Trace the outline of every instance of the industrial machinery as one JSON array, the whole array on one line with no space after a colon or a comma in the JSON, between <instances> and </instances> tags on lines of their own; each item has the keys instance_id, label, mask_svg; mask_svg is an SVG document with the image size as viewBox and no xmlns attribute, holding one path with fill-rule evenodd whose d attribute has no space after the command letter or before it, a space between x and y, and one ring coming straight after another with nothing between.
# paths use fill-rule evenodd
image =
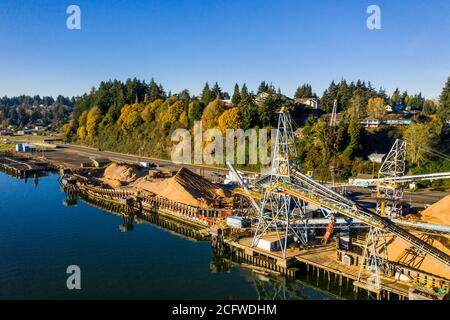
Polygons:
<instances>
[{"instance_id":1,"label":"industrial machinery","mask_svg":"<svg viewBox=\"0 0 450 320\"><path fill-rule=\"evenodd\" d=\"M301 173L297 157L290 116L287 108L282 108L279 113L279 118L270 174L259 179L254 185L260 188L263 196L258 198L253 196L255 192L249 190L244 183L240 181L243 194L247 194L251 199L252 205L259 214L253 239L252 246L257 246L259 241L265 234L276 235L283 257L286 257L288 241L294 241L301 245L308 245L308 228L315 226L314 219L310 221L306 218L304 209L307 204L318 208L323 214L326 220L316 224L328 229L330 238L332 229L344 224L348 225L353 223L366 226L369 230L364 251L360 275L364 268L375 275L374 284L379 284L380 270L388 268L387 261L387 251L380 255L378 248L379 243L385 243L384 238L387 233L394 235L408 243L417 250L432 257L450 267L450 257L423 240L412 234L402 227L400 220L388 218L381 215L381 211L374 213L359 207L356 203L328 187ZM404 167L405 147L403 141L397 140L382 167L379 178L373 180L381 183L378 189L380 194L380 209L395 213L402 209L398 206L397 200L401 199L402 191L397 187L397 183L418 178L417 176L404 177ZM419 225L409 222L409 225L402 224L409 229L431 230L438 232L448 232L447 228L423 223ZM227 166L239 177L232 165L228 161ZM434 174L433 179L440 175ZM450 175L450 172L440 176Z\"/></svg>"}]
</instances>

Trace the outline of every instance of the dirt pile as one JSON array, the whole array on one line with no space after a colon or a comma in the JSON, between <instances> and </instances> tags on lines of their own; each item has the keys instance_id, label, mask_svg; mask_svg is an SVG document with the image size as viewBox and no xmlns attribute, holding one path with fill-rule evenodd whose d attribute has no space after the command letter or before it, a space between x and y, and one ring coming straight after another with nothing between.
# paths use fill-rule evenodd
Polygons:
<instances>
[{"instance_id":1,"label":"dirt pile","mask_svg":"<svg viewBox=\"0 0 450 320\"><path fill-rule=\"evenodd\" d=\"M396 239L388 241L388 252L389 260L432 274L448 279L450 279L450 268L432 257L411 249L409 244L404 241L404 240L396 238ZM414 235L448 255L450 255L450 239L445 237L432 236L418 233L413 233Z\"/></svg>"},{"instance_id":2,"label":"dirt pile","mask_svg":"<svg viewBox=\"0 0 450 320\"><path fill-rule=\"evenodd\" d=\"M448 195L421 212L421 220L425 222L437 224L450 225L450 195Z\"/></svg>"},{"instance_id":3,"label":"dirt pile","mask_svg":"<svg viewBox=\"0 0 450 320\"><path fill-rule=\"evenodd\" d=\"M229 196L229 193L200 176L185 168L181 168L174 177L166 179L158 179L152 180L146 177L138 180L134 185L136 187L156 194L171 200L203 208L217 207L221 199Z\"/></svg>"},{"instance_id":4,"label":"dirt pile","mask_svg":"<svg viewBox=\"0 0 450 320\"><path fill-rule=\"evenodd\" d=\"M431 257L417 252L411 249L409 244L402 240L397 238L398 239L391 239L388 243L388 250L389 260L394 261L412 268L416 269L449 279L450 279L450 268L442 263ZM450 195L448 195L425 210L421 212L420 219L421 221L434 224L450 225ZM442 236L435 236L414 232L414 235L448 255L450 255L450 238Z\"/></svg>"},{"instance_id":5,"label":"dirt pile","mask_svg":"<svg viewBox=\"0 0 450 320\"><path fill-rule=\"evenodd\" d=\"M113 163L107 167L104 172L102 180L107 183L115 187L133 182L142 176L141 172L135 168L131 166L123 164Z\"/></svg>"}]
</instances>

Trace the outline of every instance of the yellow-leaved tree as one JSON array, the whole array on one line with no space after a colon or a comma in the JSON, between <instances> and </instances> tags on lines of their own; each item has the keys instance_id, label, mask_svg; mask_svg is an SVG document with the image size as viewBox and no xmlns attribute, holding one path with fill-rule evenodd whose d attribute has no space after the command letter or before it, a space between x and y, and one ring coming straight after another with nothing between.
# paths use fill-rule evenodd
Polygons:
<instances>
[{"instance_id":1,"label":"yellow-leaved tree","mask_svg":"<svg viewBox=\"0 0 450 320\"><path fill-rule=\"evenodd\" d=\"M142 119L147 123L151 122L155 120L155 112L156 114L158 108L162 105L164 101L162 99L158 99L146 105L141 114Z\"/></svg>"},{"instance_id":2,"label":"yellow-leaved tree","mask_svg":"<svg viewBox=\"0 0 450 320\"><path fill-rule=\"evenodd\" d=\"M84 126L80 126L77 130L77 135L81 141L84 141L86 139L87 133L85 126L83 125Z\"/></svg>"},{"instance_id":3,"label":"yellow-leaved tree","mask_svg":"<svg viewBox=\"0 0 450 320\"><path fill-rule=\"evenodd\" d=\"M367 111L368 115L371 117L379 119L380 118L385 114L385 103L384 99L380 97L375 97L377 98L371 98L368 100Z\"/></svg>"},{"instance_id":4,"label":"yellow-leaved tree","mask_svg":"<svg viewBox=\"0 0 450 320\"><path fill-rule=\"evenodd\" d=\"M413 123L406 129L403 135L404 140L408 143L406 145L407 151L406 153L411 163L419 165L425 160L426 148L431 148L433 144L433 140L434 136L433 131L431 126L425 123Z\"/></svg>"},{"instance_id":5,"label":"yellow-leaved tree","mask_svg":"<svg viewBox=\"0 0 450 320\"><path fill-rule=\"evenodd\" d=\"M204 110L201 119L203 130L206 130L214 127L217 125L217 121L219 117L224 110L224 103L217 98L214 101L210 102Z\"/></svg>"},{"instance_id":6,"label":"yellow-leaved tree","mask_svg":"<svg viewBox=\"0 0 450 320\"><path fill-rule=\"evenodd\" d=\"M185 111L183 111L180 116L179 118L179 122L183 128L187 128L189 123L188 117Z\"/></svg>"},{"instance_id":7,"label":"yellow-leaved tree","mask_svg":"<svg viewBox=\"0 0 450 320\"><path fill-rule=\"evenodd\" d=\"M97 134L98 126L102 118L102 114L100 109L97 107L93 107L89 112L87 116L86 125L86 129L88 138L92 140L95 136Z\"/></svg>"},{"instance_id":8,"label":"yellow-leaved tree","mask_svg":"<svg viewBox=\"0 0 450 320\"><path fill-rule=\"evenodd\" d=\"M183 103L181 100L177 100L169 106L169 107L164 113L162 117L162 118L163 127L166 128L169 124L169 126L174 123L178 121L180 117L183 112Z\"/></svg>"},{"instance_id":9,"label":"yellow-leaved tree","mask_svg":"<svg viewBox=\"0 0 450 320\"><path fill-rule=\"evenodd\" d=\"M139 126L143 121L141 114L144 108L143 105L139 104L140 103L136 103L132 105L126 105L122 108L120 118L119 116L118 122L120 125L122 130L126 132L130 132L135 128Z\"/></svg>"},{"instance_id":10,"label":"yellow-leaved tree","mask_svg":"<svg viewBox=\"0 0 450 320\"><path fill-rule=\"evenodd\" d=\"M220 116L217 121L217 125L218 129L224 133L225 133L226 129L239 129L242 127L241 116L238 106L224 111Z\"/></svg>"}]
</instances>

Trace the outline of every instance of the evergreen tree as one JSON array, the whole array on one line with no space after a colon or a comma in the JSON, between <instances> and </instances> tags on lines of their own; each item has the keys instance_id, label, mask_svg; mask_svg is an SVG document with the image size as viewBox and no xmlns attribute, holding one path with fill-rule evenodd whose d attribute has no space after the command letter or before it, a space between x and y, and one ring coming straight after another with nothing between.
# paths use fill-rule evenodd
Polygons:
<instances>
[{"instance_id":1,"label":"evergreen tree","mask_svg":"<svg viewBox=\"0 0 450 320\"><path fill-rule=\"evenodd\" d=\"M407 90L406 92L405 90L402 94L400 99L402 104L406 105L404 106L408 105L409 98Z\"/></svg>"},{"instance_id":2,"label":"evergreen tree","mask_svg":"<svg viewBox=\"0 0 450 320\"><path fill-rule=\"evenodd\" d=\"M238 106L242 119L241 123L244 130L254 127L259 122L258 115L258 108L251 94L246 93L246 88L244 84L242 89L244 93L241 97L240 102Z\"/></svg>"},{"instance_id":3,"label":"evergreen tree","mask_svg":"<svg viewBox=\"0 0 450 320\"><path fill-rule=\"evenodd\" d=\"M439 102L439 106L437 112L438 115L442 122L444 122L450 120L450 77L449 77L440 95Z\"/></svg>"},{"instance_id":4,"label":"evergreen tree","mask_svg":"<svg viewBox=\"0 0 450 320\"><path fill-rule=\"evenodd\" d=\"M239 87L240 86L236 83L234 87L234 90L232 98L232 104L234 105L238 105L240 103L241 97Z\"/></svg>"},{"instance_id":5,"label":"evergreen tree","mask_svg":"<svg viewBox=\"0 0 450 320\"><path fill-rule=\"evenodd\" d=\"M189 91L186 89L179 94L181 100L183 104L183 109L186 114L188 114L189 110L190 96Z\"/></svg>"},{"instance_id":6,"label":"evergreen tree","mask_svg":"<svg viewBox=\"0 0 450 320\"><path fill-rule=\"evenodd\" d=\"M189 105L188 117L191 124L193 124L195 120L196 121L201 119L203 109L202 107L202 103L200 103L200 101L196 99L194 99Z\"/></svg>"},{"instance_id":7,"label":"evergreen tree","mask_svg":"<svg viewBox=\"0 0 450 320\"><path fill-rule=\"evenodd\" d=\"M388 101L388 97L384 88L380 87L378 91L377 96L383 99L384 99L385 102Z\"/></svg>"},{"instance_id":8,"label":"evergreen tree","mask_svg":"<svg viewBox=\"0 0 450 320\"><path fill-rule=\"evenodd\" d=\"M310 84L304 84L300 86L299 86L296 91L294 97L294 98L299 99L304 98L308 98L313 97L313 95L312 88Z\"/></svg>"},{"instance_id":9,"label":"evergreen tree","mask_svg":"<svg viewBox=\"0 0 450 320\"><path fill-rule=\"evenodd\" d=\"M216 81L215 83L212 90L212 98L213 100L217 98L219 99L223 99L222 94L221 88L220 87Z\"/></svg>"},{"instance_id":10,"label":"evergreen tree","mask_svg":"<svg viewBox=\"0 0 450 320\"><path fill-rule=\"evenodd\" d=\"M201 100L206 107L213 99L213 95L210 89L208 82L207 81L203 89L201 97Z\"/></svg>"},{"instance_id":11,"label":"evergreen tree","mask_svg":"<svg viewBox=\"0 0 450 320\"><path fill-rule=\"evenodd\" d=\"M159 86L159 88L160 98L164 100L168 98L164 89L161 83ZM171 94L169 91L169 96L171 96Z\"/></svg>"},{"instance_id":12,"label":"evergreen tree","mask_svg":"<svg viewBox=\"0 0 450 320\"><path fill-rule=\"evenodd\" d=\"M268 84L264 81L262 81L259 86L258 89L257 93L258 95L264 92L269 92L269 88L270 89Z\"/></svg>"},{"instance_id":13,"label":"evergreen tree","mask_svg":"<svg viewBox=\"0 0 450 320\"><path fill-rule=\"evenodd\" d=\"M283 105L284 101L282 100L280 95L270 93L259 106L259 118L263 126L276 125L277 119L277 113Z\"/></svg>"},{"instance_id":14,"label":"evergreen tree","mask_svg":"<svg viewBox=\"0 0 450 320\"><path fill-rule=\"evenodd\" d=\"M246 83L244 83L241 89L241 95L240 93L241 101L246 100L249 95L249 94Z\"/></svg>"},{"instance_id":15,"label":"evergreen tree","mask_svg":"<svg viewBox=\"0 0 450 320\"><path fill-rule=\"evenodd\" d=\"M349 121L349 125L347 131L350 141L345 149L342 154L344 158L351 160L355 157L360 148L361 129L360 124L360 108L362 99L360 93L357 93L353 96L351 106L348 111Z\"/></svg>"},{"instance_id":16,"label":"evergreen tree","mask_svg":"<svg viewBox=\"0 0 450 320\"><path fill-rule=\"evenodd\" d=\"M148 101L151 102L152 102L158 99L162 98L161 91L160 93L160 88L156 83L153 78L152 78L149 85L148 92Z\"/></svg>"},{"instance_id":17,"label":"evergreen tree","mask_svg":"<svg viewBox=\"0 0 450 320\"><path fill-rule=\"evenodd\" d=\"M390 101L392 105L393 106L401 102L400 99L400 92L398 88L397 87L391 96Z\"/></svg>"}]
</instances>

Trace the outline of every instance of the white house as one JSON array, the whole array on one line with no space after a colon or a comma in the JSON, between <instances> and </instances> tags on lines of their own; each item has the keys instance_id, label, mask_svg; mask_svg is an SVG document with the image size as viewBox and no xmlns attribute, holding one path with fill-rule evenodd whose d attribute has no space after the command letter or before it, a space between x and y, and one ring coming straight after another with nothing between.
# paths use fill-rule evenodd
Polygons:
<instances>
[{"instance_id":1,"label":"white house","mask_svg":"<svg viewBox=\"0 0 450 320\"><path fill-rule=\"evenodd\" d=\"M381 120L376 118L368 117L367 118L360 120L360 123L363 127L368 128L377 128L381 124Z\"/></svg>"},{"instance_id":2,"label":"white house","mask_svg":"<svg viewBox=\"0 0 450 320\"><path fill-rule=\"evenodd\" d=\"M295 99L295 103L301 104L309 106L314 109L317 110L320 108L320 103L319 99L314 97L309 97L311 98L299 98Z\"/></svg>"}]
</instances>

